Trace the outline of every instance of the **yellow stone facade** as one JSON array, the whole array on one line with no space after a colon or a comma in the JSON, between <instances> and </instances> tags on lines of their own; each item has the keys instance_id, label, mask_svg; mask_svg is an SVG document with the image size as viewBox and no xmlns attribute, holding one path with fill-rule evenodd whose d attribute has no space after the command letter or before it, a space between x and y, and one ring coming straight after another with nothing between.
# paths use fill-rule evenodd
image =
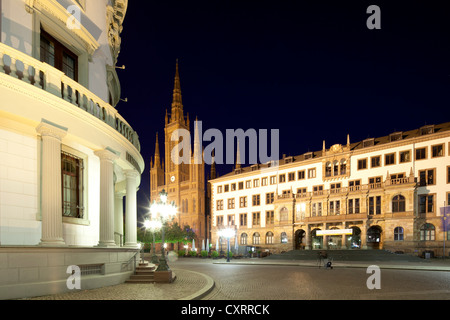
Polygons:
<instances>
[{"instance_id":1,"label":"yellow stone facade","mask_svg":"<svg viewBox=\"0 0 450 320\"><path fill-rule=\"evenodd\" d=\"M292 250L329 249L383 249L419 255L428 250L433 251L436 256L442 255L444 236L447 241L449 236L442 230L440 208L448 204L450 199L450 123L444 123L354 143L347 137L347 145L336 144L327 149L324 144L322 150L280 159L278 167L264 164L245 167L211 181L211 204L212 244L219 244L218 249L226 250L225 239L221 239L218 234L221 229L234 228L237 236L231 240L232 251L243 253L251 247L258 251L276 253ZM316 235L319 230L334 233L330 235ZM349 234L342 234L345 229L351 229ZM260 201L252 202L253 198L259 196ZM445 249L447 254L450 242Z\"/></svg>"}]
</instances>

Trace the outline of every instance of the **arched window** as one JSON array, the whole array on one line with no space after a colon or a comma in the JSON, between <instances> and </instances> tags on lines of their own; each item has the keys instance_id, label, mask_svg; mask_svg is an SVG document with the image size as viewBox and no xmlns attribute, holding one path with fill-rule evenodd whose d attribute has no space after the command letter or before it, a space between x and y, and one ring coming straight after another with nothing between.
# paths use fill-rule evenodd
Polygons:
<instances>
[{"instance_id":1,"label":"arched window","mask_svg":"<svg viewBox=\"0 0 450 320\"><path fill-rule=\"evenodd\" d=\"M401 227L396 227L394 230L394 241L403 241L404 239L404 229Z\"/></svg>"},{"instance_id":2,"label":"arched window","mask_svg":"<svg viewBox=\"0 0 450 320\"><path fill-rule=\"evenodd\" d=\"M333 163L333 176L338 176L339 174L339 164L337 160L336 159Z\"/></svg>"},{"instance_id":3,"label":"arched window","mask_svg":"<svg viewBox=\"0 0 450 320\"><path fill-rule=\"evenodd\" d=\"M435 226L431 224L427 223L420 228L420 240L423 241L434 241L435 239Z\"/></svg>"},{"instance_id":4,"label":"arched window","mask_svg":"<svg viewBox=\"0 0 450 320\"><path fill-rule=\"evenodd\" d=\"M273 244L273 238L274 234L270 231L266 233L266 244Z\"/></svg>"},{"instance_id":5,"label":"arched window","mask_svg":"<svg viewBox=\"0 0 450 320\"><path fill-rule=\"evenodd\" d=\"M397 195L393 197L392 204L392 212L404 212L405 210L405 197L401 195Z\"/></svg>"},{"instance_id":6,"label":"arched window","mask_svg":"<svg viewBox=\"0 0 450 320\"><path fill-rule=\"evenodd\" d=\"M243 245L247 245L247 241L248 237L246 233L242 233L240 237L240 244Z\"/></svg>"},{"instance_id":7,"label":"arched window","mask_svg":"<svg viewBox=\"0 0 450 320\"><path fill-rule=\"evenodd\" d=\"M342 175L346 174L346 161L345 159L341 159L340 164L340 174Z\"/></svg>"},{"instance_id":8,"label":"arched window","mask_svg":"<svg viewBox=\"0 0 450 320\"><path fill-rule=\"evenodd\" d=\"M253 244L255 245L259 245L260 243L260 234L257 232L256 231L253 235Z\"/></svg>"},{"instance_id":9,"label":"arched window","mask_svg":"<svg viewBox=\"0 0 450 320\"><path fill-rule=\"evenodd\" d=\"M325 175L326 177L330 177L331 175L331 162L327 162L325 166Z\"/></svg>"},{"instance_id":10,"label":"arched window","mask_svg":"<svg viewBox=\"0 0 450 320\"><path fill-rule=\"evenodd\" d=\"M287 243L288 241L287 234L284 232L282 232L281 235L281 243Z\"/></svg>"},{"instance_id":11,"label":"arched window","mask_svg":"<svg viewBox=\"0 0 450 320\"><path fill-rule=\"evenodd\" d=\"M283 207L280 211L280 221L287 221L288 219L288 212L289 212L287 208L285 207Z\"/></svg>"}]
</instances>

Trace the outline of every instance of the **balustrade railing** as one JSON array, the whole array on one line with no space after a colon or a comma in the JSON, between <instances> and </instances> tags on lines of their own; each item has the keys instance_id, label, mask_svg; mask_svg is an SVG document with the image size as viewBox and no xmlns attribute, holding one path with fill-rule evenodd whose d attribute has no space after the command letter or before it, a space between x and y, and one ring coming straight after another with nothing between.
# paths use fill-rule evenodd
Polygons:
<instances>
[{"instance_id":1,"label":"balustrade railing","mask_svg":"<svg viewBox=\"0 0 450 320\"><path fill-rule=\"evenodd\" d=\"M62 72L51 66L0 42L0 72L22 81L53 94L61 98L75 106L89 113L112 127L120 133L140 151L140 145L138 135L118 112L114 107L104 101L82 85L68 77Z\"/></svg>"}]
</instances>

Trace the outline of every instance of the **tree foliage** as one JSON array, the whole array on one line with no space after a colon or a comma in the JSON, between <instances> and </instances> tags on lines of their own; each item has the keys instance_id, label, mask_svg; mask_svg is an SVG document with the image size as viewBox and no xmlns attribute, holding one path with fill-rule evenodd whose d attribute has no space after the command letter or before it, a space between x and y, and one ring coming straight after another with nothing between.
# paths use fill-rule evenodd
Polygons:
<instances>
[{"instance_id":1,"label":"tree foliage","mask_svg":"<svg viewBox=\"0 0 450 320\"><path fill-rule=\"evenodd\" d=\"M185 244L192 241L197 236L193 230L189 225L184 225L182 229L177 222L172 223L164 223L165 233L165 243L176 243L180 242ZM137 233L137 238L139 242L150 244L153 242L153 235L150 231L143 228L138 228ZM162 235L161 230L155 232L155 243L162 243Z\"/></svg>"}]
</instances>

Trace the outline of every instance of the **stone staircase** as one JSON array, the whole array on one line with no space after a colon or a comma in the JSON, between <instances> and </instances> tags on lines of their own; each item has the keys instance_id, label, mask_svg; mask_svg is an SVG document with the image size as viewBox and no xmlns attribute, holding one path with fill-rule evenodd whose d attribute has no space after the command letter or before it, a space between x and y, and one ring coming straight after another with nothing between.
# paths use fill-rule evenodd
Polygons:
<instances>
[{"instance_id":1,"label":"stone staircase","mask_svg":"<svg viewBox=\"0 0 450 320\"><path fill-rule=\"evenodd\" d=\"M327 253L329 258L331 258L335 261L407 261L411 262L418 261L424 261L419 257L406 254L397 254L384 250L325 250ZM274 260L278 259L285 260L317 260L318 256L318 252L323 250L292 250L287 252L279 254L274 254L264 258L265 259Z\"/></svg>"},{"instance_id":2,"label":"stone staircase","mask_svg":"<svg viewBox=\"0 0 450 320\"><path fill-rule=\"evenodd\" d=\"M135 274L131 275L129 279L125 282L128 283L140 284L149 283L154 283L155 281L154 277L155 265L146 261L142 262L140 262L138 267L137 265L136 269Z\"/></svg>"}]
</instances>

